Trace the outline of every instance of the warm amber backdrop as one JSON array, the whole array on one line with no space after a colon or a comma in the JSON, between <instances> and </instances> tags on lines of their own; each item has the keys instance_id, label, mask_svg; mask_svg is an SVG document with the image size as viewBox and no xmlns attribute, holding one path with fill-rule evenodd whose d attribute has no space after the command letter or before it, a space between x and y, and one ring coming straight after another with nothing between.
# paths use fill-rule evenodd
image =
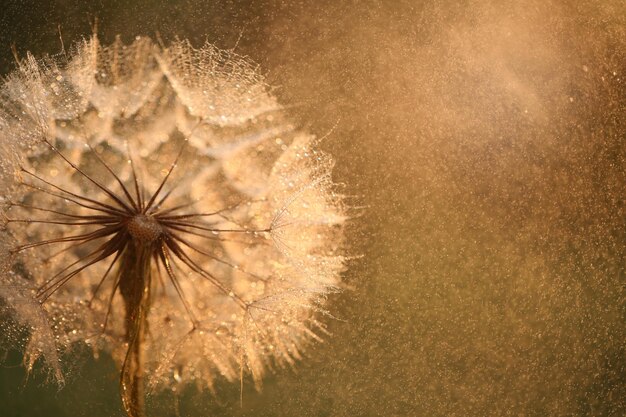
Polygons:
<instances>
[{"instance_id":1,"label":"warm amber backdrop","mask_svg":"<svg viewBox=\"0 0 626 417\"><path fill-rule=\"evenodd\" d=\"M625 273L626 121L626 6L620 1L358 1L318 0L314 1L132 2L55 1L35 2L9 1L0 14L0 68L4 74L11 66L10 44L39 53L58 50L57 24L61 23L66 43L90 31L89 14L99 16L99 32L107 42L118 32L126 39L159 31L166 40L176 34L200 42L206 36L222 47L234 46L241 33L238 50L262 64L283 103L294 104L293 115L321 137L336 126L323 145L337 159L336 177L365 209L349 231L353 252L360 255L344 278L354 288L333 299L331 308L343 321L331 321L332 336L295 369L279 371L257 395L247 380L243 409L238 406L238 387L224 384L215 398L187 393L180 400L181 415L343 416L626 415L626 280ZM41 377L22 388L23 375L17 367L0 370L0 409L2 416L107 416L118 410L116 373L106 358L74 370L68 387L59 393L41 386ZM152 398L153 415L175 415L170 397Z\"/></svg>"}]
</instances>

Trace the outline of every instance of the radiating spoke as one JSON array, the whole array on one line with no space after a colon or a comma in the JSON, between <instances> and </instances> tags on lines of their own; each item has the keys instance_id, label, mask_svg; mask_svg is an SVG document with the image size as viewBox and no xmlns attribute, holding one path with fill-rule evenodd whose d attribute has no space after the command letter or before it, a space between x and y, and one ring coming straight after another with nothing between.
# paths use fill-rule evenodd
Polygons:
<instances>
[{"instance_id":1,"label":"radiating spoke","mask_svg":"<svg viewBox=\"0 0 626 417\"><path fill-rule=\"evenodd\" d=\"M134 186L137 199L136 201L139 208L139 210L143 212L144 205L144 201L140 189L141 188L139 184L137 173L135 167L134 161L132 156L129 144L127 140L125 143L129 164L130 162Z\"/></svg>"},{"instance_id":2,"label":"radiating spoke","mask_svg":"<svg viewBox=\"0 0 626 417\"><path fill-rule=\"evenodd\" d=\"M104 333L106 329L112 306L114 297L120 285L120 272L119 270L115 277L115 282L110 293L107 305L107 309L102 326L102 333Z\"/></svg>"},{"instance_id":3,"label":"radiating spoke","mask_svg":"<svg viewBox=\"0 0 626 417\"><path fill-rule=\"evenodd\" d=\"M118 217L99 215L81 215L73 214L51 209L30 205L15 202L11 202L10 206L20 207L26 209L39 211L52 213L60 215L67 217L88 220L107 220Z\"/></svg>"},{"instance_id":4,"label":"radiating spoke","mask_svg":"<svg viewBox=\"0 0 626 417\"><path fill-rule=\"evenodd\" d=\"M171 239L166 239L165 242L167 246L175 256L188 266L191 269L206 279L218 288L222 292L230 297L239 304L244 310L247 309L247 303L236 294L221 283L217 278L193 261L182 249L176 242Z\"/></svg>"},{"instance_id":5,"label":"radiating spoke","mask_svg":"<svg viewBox=\"0 0 626 417\"><path fill-rule=\"evenodd\" d=\"M139 207L124 184L118 176L114 172L109 166L92 147L88 144L89 147L98 160L107 170L115 179L121 187L127 199L128 199L135 211L139 211Z\"/></svg>"},{"instance_id":6,"label":"radiating spoke","mask_svg":"<svg viewBox=\"0 0 626 417\"><path fill-rule=\"evenodd\" d=\"M81 241L85 239L98 238L107 236L116 233L123 226L119 225L112 226L105 227L92 232L83 234L64 237L45 240L21 245L12 250L14 252L20 252L20 251L32 248L56 243Z\"/></svg>"},{"instance_id":7,"label":"radiating spoke","mask_svg":"<svg viewBox=\"0 0 626 417\"><path fill-rule=\"evenodd\" d=\"M100 280L93 293L88 303L89 306L91 306L96 296L106 279L113 267L116 263L122 254L123 253L123 249L117 252L114 258L105 272Z\"/></svg>"},{"instance_id":8,"label":"radiating spoke","mask_svg":"<svg viewBox=\"0 0 626 417\"><path fill-rule=\"evenodd\" d=\"M229 262L222 259L199 248L187 240L181 237L176 234L170 232L170 236L181 243L195 251L214 260L219 263L223 264L235 270L243 273L252 277L260 280L267 283L267 278L260 276L250 272L238 265Z\"/></svg>"},{"instance_id":9,"label":"radiating spoke","mask_svg":"<svg viewBox=\"0 0 626 417\"><path fill-rule=\"evenodd\" d=\"M100 202L96 200L76 194L64 189L49 181L27 170L22 169L25 173L50 186L62 192L63 193L79 199L85 201L87 201L91 203L101 207L108 210L100 210L115 213L119 215L124 215L128 213L123 211L108 204ZM36 188L36 186L32 187L47 193L53 195L66 199L68 197L54 193L42 188ZM28 186L31 186L31 184L23 183Z\"/></svg>"},{"instance_id":10,"label":"radiating spoke","mask_svg":"<svg viewBox=\"0 0 626 417\"><path fill-rule=\"evenodd\" d=\"M48 140L44 138L45 143L68 164L75 170L114 200L117 203L128 212L131 211L130 207L105 186L101 184L83 171L71 161L51 143Z\"/></svg>"},{"instance_id":11,"label":"radiating spoke","mask_svg":"<svg viewBox=\"0 0 626 417\"><path fill-rule=\"evenodd\" d=\"M154 202L167 182L178 162L178 161L186 147L188 140L186 138L184 142L175 159L171 165L166 175L148 202L143 212L147 212L152 206Z\"/></svg>"},{"instance_id":12,"label":"radiating spoke","mask_svg":"<svg viewBox=\"0 0 626 417\"><path fill-rule=\"evenodd\" d=\"M169 229L176 230L188 234L195 236L201 237L205 239L213 241L226 242L238 243L246 245L254 244L251 242L237 239L220 237L213 234L208 234L199 232L194 230L190 230L185 228L173 225L164 225ZM261 241L254 242L255 244L259 243L264 244L268 241L264 240L259 240ZM250 237L254 237L252 234Z\"/></svg>"},{"instance_id":13,"label":"radiating spoke","mask_svg":"<svg viewBox=\"0 0 626 417\"><path fill-rule=\"evenodd\" d=\"M97 220L85 221L67 221L56 219L47 220L39 219L17 219L7 218L6 221L8 223L40 223L45 224L68 225L105 225L110 224L119 223L119 219L112 218L108 221Z\"/></svg>"},{"instance_id":14,"label":"radiating spoke","mask_svg":"<svg viewBox=\"0 0 626 417\"><path fill-rule=\"evenodd\" d=\"M184 227L202 230L211 232L216 233L243 233L247 234L262 233L267 233L272 232L273 228L257 229L244 229L222 228L218 228L212 227L211 228L209 224L198 222L182 221L170 220L163 220L162 223L166 226L175 226Z\"/></svg>"},{"instance_id":15,"label":"radiating spoke","mask_svg":"<svg viewBox=\"0 0 626 417\"><path fill-rule=\"evenodd\" d=\"M231 211L240 206L244 202L241 202L234 205L218 210L211 212L198 213L194 213L175 215L164 215L167 214L165 211L161 213L155 213L154 216L160 220L179 220L191 218L203 217L218 216L229 211ZM179 209L192 205L193 203L190 204L182 205L166 211L168 212L172 212Z\"/></svg>"},{"instance_id":16,"label":"radiating spoke","mask_svg":"<svg viewBox=\"0 0 626 417\"><path fill-rule=\"evenodd\" d=\"M185 297L183 291L173 270L173 265L168 249L165 244L162 244L159 252L160 258L165 269L183 305L193 324L194 328L198 327L199 323Z\"/></svg>"},{"instance_id":17,"label":"radiating spoke","mask_svg":"<svg viewBox=\"0 0 626 417\"><path fill-rule=\"evenodd\" d=\"M101 252L97 257L60 278L59 278L51 285L47 283L43 286L47 289L39 289L37 296L41 298L40 302L43 303L71 279L78 274L92 265L105 259L124 247L125 243L124 238L125 233L121 233L103 245L95 252ZM91 254L84 257L80 260L85 260L94 255L93 251Z\"/></svg>"}]
</instances>

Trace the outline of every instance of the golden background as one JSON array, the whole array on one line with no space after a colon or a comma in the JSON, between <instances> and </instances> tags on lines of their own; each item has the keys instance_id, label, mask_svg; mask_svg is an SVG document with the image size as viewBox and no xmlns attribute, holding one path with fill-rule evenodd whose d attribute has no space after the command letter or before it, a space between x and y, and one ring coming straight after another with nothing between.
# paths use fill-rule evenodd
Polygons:
<instances>
[{"instance_id":1,"label":"golden background","mask_svg":"<svg viewBox=\"0 0 626 417\"><path fill-rule=\"evenodd\" d=\"M189 38L198 46L206 39L223 48L233 48L259 62L279 98L303 127L320 136L330 133L322 146L336 158L335 180L345 184L353 205L360 207L348 230L351 254L361 256L351 262L344 279L351 289L330 300L329 308L339 320L327 319L333 335L313 348L295 370L278 370L259 393L245 380L243 408L239 406L239 386L222 383L216 397L188 390L177 400L169 394L149 398L149 415L324 416L626 416L626 207L626 7L622 1L330 1L59 1L5 1L0 16L0 72L5 75L13 66L10 44L15 43L19 54L61 51L57 29L60 23L65 45L91 33L90 20L98 16L98 34L108 44L117 33L129 42L136 35ZM0 374L0 413L4 416L120 416L116 370L109 358L81 358L69 367L69 385L59 392L40 373L25 384L17 352L9 352Z\"/></svg>"}]
</instances>

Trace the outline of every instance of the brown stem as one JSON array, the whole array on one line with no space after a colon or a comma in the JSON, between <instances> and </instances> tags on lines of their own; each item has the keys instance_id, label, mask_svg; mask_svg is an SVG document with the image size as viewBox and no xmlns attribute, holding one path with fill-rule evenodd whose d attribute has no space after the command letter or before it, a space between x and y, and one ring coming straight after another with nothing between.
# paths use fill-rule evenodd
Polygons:
<instances>
[{"instance_id":1,"label":"brown stem","mask_svg":"<svg viewBox=\"0 0 626 417\"><path fill-rule=\"evenodd\" d=\"M151 244L143 244L134 240L128 244L120 262L120 269L119 288L126 307L126 338L128 342L128 348L124 362L122 366L120 380L121 396L123 407L128 417L145 417L144 390L144 355L144 346L148 330L147 320L150 307L151 269L151 261L154 249Z\"/></svg>"}]
</instances>

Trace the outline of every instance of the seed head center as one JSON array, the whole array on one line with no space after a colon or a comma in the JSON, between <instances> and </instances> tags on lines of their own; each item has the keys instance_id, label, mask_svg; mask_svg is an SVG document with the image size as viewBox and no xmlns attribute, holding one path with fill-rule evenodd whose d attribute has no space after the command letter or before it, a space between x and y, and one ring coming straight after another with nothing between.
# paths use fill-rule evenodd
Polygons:
<instances>
[{"instance_id":1,"label":"seed head center","mask_svg":"<svg viewBox=\"0 0 626 417\"><path fill-rule=\"evenodd\" d=\"M128 231L135 241L142 243L151 243L157 240L161 235L163 231L162 227L154 217L141 214L137 214L128 221L127 228Z\"/></svg>"}]
</instances>

